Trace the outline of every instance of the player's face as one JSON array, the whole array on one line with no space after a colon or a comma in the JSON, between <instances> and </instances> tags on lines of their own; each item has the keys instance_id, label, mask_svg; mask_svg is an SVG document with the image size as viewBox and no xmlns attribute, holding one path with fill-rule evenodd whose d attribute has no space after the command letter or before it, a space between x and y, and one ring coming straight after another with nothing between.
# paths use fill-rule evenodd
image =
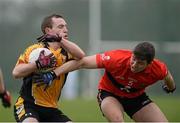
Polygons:
<instances>
[{"instance_id":1,"label":"player's face","mask_svg":"<svg viewBox=\"0 0 180 123\"><path fill-rule=\"evenodd\" d=\"M142 60L138 59L133 55L131 57L130 64L131 70L133 73L137 73L143 71L147 66L148 65L146 60Z\"/></svg>"},{"instance_id":2,"label":"player's face","mask_svg":"<svg viewBox=\"0 0 180 123\"><path fill-rule=\"evenodd\" d=\"M68 32L67 25L66 21L62 18L52 18L52 26L51 33L53 33L57 34L61 37L66 38L64 39L68 39Z\"/></svg>"}]
</instances>

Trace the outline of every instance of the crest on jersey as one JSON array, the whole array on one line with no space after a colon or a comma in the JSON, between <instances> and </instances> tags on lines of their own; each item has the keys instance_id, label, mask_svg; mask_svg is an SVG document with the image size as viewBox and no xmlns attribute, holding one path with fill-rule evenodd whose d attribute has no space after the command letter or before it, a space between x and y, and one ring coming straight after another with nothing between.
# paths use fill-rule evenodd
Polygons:
<instances>
[{"instance_id":1,"label":"crest on jersey","mask_svg":"<svg viewBox=\"0 0 180 123\"><path fill-rule=\"evenodd\" d=\"M101 54L101 59L104 60L110 60L110 56L103 54Z\"/></svg>"}]
</instances>

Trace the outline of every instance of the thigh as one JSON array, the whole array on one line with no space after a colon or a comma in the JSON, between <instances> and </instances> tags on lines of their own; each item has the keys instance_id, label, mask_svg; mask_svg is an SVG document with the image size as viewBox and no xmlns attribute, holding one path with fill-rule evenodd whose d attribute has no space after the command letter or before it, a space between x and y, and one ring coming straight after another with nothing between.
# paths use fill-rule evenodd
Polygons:
<instances>
[{"instance_id":1,"label":"thigh","mask_svg":"<svg viewBox=\"0 0 180 123\"><path fill-rule=\"evenodd\" d=\"M124 112L123 108L121 104L116 98L117 97L113 96L114 95L110 93L105 91L100 91L98 94L98 101L100 105L101 110L104 115L108 120L108 121L113 122L123 122L124 120L123 112Z\"/></svg>"},{"instance_id":2,"label":"thigh","mask_svg":"<svg viewBox=\"0 0 180 123\"><path fill-rule=\"evenodd\" d=\"M37 112L36 112L31 104L25 103L24 102L23 98L20 97L17 101L15 105L14 106L14 115L17 122L21 122L24 121L29 122L27 121L37 122L39 120L39 116Z\"/></svg>"},{"instance_id":3,"label":"thigh","mask_svg":"<svg viewBox=\"0 0 180 123\"><path fill-rule=\"evenodd\" d=\"M132 118L133 115L142 108L146 105L147 105L152 102L146 94L147 93L143 93L143 94L137 97L133 98L124 98L118 97L119 103L120 101L123 106L125 111L128 115L129 116Z\"/></svg>"},{"instance_id":4,"label":"thigh","mask_svg":"<svg viewBox=\"0 0 180 123\"><path fill-rule=\"evenodd\" d=\"M48 121L53 122L69 122L72 120L62 112L61 111L57 109L55 112L52 113L55 114L51 116L53 117Z\"/></svg>"},{"instance_id":5,"label":"thigh","mask_svg":"<svg viewBox=\"0 0 180 123\"><path fill-rule=\"evenodd\" d=\"M135 120L137 122L168 122L167 119L163 113L160 109L155 103L152 102L148 104L135 113L132 117L134 121Z\"/></svg>"}]
</instances>

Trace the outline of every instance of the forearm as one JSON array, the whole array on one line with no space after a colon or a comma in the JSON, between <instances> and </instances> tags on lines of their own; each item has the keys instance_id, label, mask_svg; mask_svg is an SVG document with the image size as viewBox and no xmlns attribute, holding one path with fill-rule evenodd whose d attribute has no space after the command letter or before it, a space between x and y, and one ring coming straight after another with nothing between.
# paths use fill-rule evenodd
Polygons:
<instances>
[{"instance_id":1,"label":"forearm","mask_svg":"<svg viewBox=\"0 0 180 123\"><path fill-rule=\"evenodd\" d=\"M0 93L3 93L5 89L4 83L3 76L1 69L0 70Z\"/></svg>"},{"instance_id":2,"label":"forearm","mask_svg":"<svg viewBox=\"0 0 180 123\"><path fill-rule=\"evenodd\" d=\"M168 70L168 73L164 80L165 83L170 90L173 90L175 87L175 83L173 78L170 72Z\"/></svg>"},{"instance_id":3,"label":"forearm","mask_svg":"<svg viewBox=\"0 0 180 123\"><path fill-rule=\"evenodd\" d=\"M79 60L74 60L67 62L61 66L55 69L54 71L56 75L57 76L61 76L59 75L64 74L75 70L79 69L80 65L81 67L82 62Z\"/></svg>"},{"instance_id":4,"label":"forearm","mask_svg":"<svg viewBox=\"0 0 180 123\"><path fill-rule=\"evenodd\" d=\"M59 75L67 73L75 70L84 68L89 69L95 69L97 68L96 59L96 55L91 56L83 57L82 59L78 60L74 60L67 62L61 66L55 69L54 71L57 76L59 76Z\"/></svg>"},{"instance_id":5,"label":"forearm","mask_svg":"<svg viewBox=\"0 0 180 123\"><path fill-rule=\"evenodd\" d=\"M85 55L84 51L77 45L76 44L65 39L62 39L61 44L61 46L75 57L78 59L80 59L84 57Z\"/></svg>"},{"instance_id":6,"label":"forearm","mask_svg":"<svg viewBox=\"0 0 180 123\"><path fill-rule=\"evenodd\" d=\"M34 63L31 63L27 64L20 64L16 66L14 67L16 68L14 68L12 73L14 78L21 78L25 77L33 72L37 70L36 64Z\"/></svg>"}]
</instances>

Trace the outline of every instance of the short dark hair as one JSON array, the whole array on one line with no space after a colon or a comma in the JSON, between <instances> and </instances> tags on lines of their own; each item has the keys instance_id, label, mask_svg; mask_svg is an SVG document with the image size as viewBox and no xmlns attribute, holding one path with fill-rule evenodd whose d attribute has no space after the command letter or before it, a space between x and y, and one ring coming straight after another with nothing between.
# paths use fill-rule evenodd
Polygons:
<instances>
[{"instance_id":1,"label":"short dark hair","mask_svg":"<svg viewBox=\"0 0 180 123\"><path fill-rule=\"evenodd\" d=\"M141 42L143 43L138 43L140 44L136 45L133 51L133 53L137 59L144 60L146 60L149 65L153 60L155 56L155 49L153 45L151 43L147 42Z\"/></svg>"},{"instance_id":2,"label":"short dark hair","mask_svg":"<svg viewBox=\"0 0 180 123\"><path fill-rule=\"evenodd\" d=\"M50 15L44 18L43 22L42 20L41 29L42 31L45 35L45 28L47 27L52 28L52 19L53 17L58 18L63 18L63 16L57 14L53 14L51 15Z\"/></svg>"}]
</instances>

